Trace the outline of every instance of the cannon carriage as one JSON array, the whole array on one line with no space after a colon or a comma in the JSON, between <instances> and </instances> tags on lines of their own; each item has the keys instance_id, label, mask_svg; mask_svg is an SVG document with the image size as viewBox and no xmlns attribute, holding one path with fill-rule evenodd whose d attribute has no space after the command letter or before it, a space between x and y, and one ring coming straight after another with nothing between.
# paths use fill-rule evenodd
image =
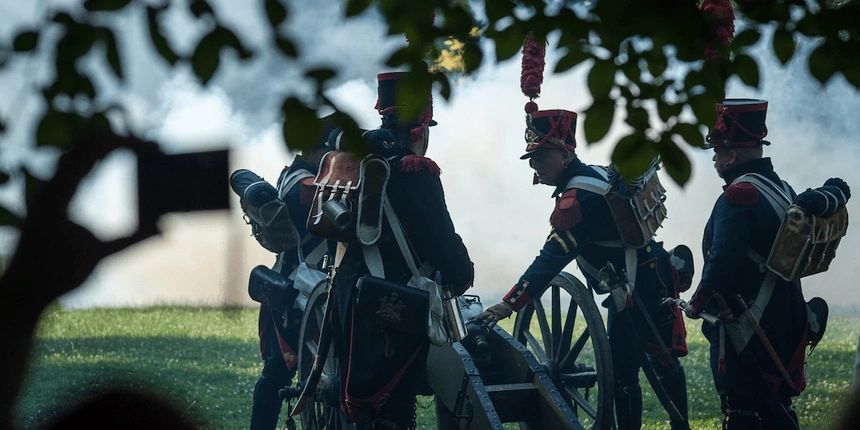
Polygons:
<instances>
[{"instance_id":1,"label":"cannon carriage","mask_svg":"<svg viewBox=\"0 0 860 430\"><path fill-rule=\"evenodd\" d=\"M612 410L613 386L611 357L603 319L594 300L592 291L572 275L562 272L524 308L517 313L512 334L497 326L490 329L470 328L469 335L461 341L442 347L431 346L427 364L427 382L425 394L435 394L437 419L441 430L463 429L478 430L511 428L504 423L518 423L521 429L607 429L613 426ZM352 429L339 410L336 387L325 387L331 382L337 365L336 358L330 356L325 362L323 376L311 402L301 413L302 429ZM299 381L305 381L312 370L329 287L323 280L312 292L301 324L298 355ZM478 296L463 296L468 305L481 304Z\"/></svg>"}]
</instances>

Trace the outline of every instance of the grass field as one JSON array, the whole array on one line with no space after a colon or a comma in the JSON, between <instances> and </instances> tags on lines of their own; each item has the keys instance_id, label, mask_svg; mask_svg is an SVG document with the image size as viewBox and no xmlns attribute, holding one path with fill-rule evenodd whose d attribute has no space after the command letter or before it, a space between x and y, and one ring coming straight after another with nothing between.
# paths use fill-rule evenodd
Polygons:
<instances>
[{"instance_id":1,"label":"grass field","mask_svg":"<svg viewBox=\"0 0 860 430\"><path fill-rule=\"evenodd\" d=\"M154 307L138 309L99 309L67 311L52 307L43 317L30 371L17 411L17 425L23 429L36 429L57 418L68 404L96 389L114 385L154 390L170 399L189 416L201 420L210 429L248 429L252 391L261 369L257 336L257 310L253 308L224 309L180 307ZM795 402L803 429L831 429L848 396L857 339L860 332L860 320L840 318L830 320L825 337L808 360L808 388ZM690 355L682 360L687 375L691 425L697 429L713 429L719 426L719 405L707 365L707 345L698 328L698 323L688 321ZM644 405L644 429L668 429L667 417L643 377ZM420 397L418 412L418 428L435 429L432 397ZM512 322L510 318L501 325L511 331Z\"/></svg>"}]
</instances>

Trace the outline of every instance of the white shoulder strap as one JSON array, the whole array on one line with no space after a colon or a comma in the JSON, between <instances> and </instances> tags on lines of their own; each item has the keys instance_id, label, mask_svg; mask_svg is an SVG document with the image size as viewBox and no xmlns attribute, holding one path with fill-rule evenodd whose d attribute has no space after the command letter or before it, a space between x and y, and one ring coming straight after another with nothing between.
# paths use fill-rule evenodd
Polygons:
<instances>
[{"instance_id":1,"label":"white shoulder strap","mask_svg":"<svg viewBox=\"0 0 860 430\"><path fill-rule=\"evenodd\" d=\"M731 182L734 184L743 182L752 184L758 190L763 194L765 198L773 208L780 219L784 216L785 211L792 201L787 183L783 182L782 187L777 186L774 182L762 175L752 173L743 175Z\"/></svg>"},{"instance_id":2,"label":"white shoulder strap","mask_svg":"<svg viewBox=\"0 0 860 430\"><path fill-rule=\"evenodd\" d=\"M575 176L570 179L565 186L565 190L574 188L581 189L605 196L609 191L611 187L609 183L608 174L605 169L597 166L590 166L594 171L600 175L600 178L596 178L588 176Z\"/></svg>"},{"instance_id":3,"label":"white shoulder strap","mask_svg":"<svg viewBox=\"0 0 860 430\"><path fill-rule=\"evenodd\" d=\"M424 264L419 268L416 261L411 252L402 227L398 217L391 204L386 194L382 195L382 207L403 256L408 266L414 277L428 276L432 270L429 265ZM377 244L361 246L364 256L366 265L373 276L384 278L384 269Z\"/></svg>"},{"instance_id":4,"label":"white shoulder strap","mask_svg":"<svg viewBox=\"0 0 860 430\"><path fill-rule=\"evenodd\" d=\"M292 172L283 179L279 185L278 190L279 198L283 199L290 190L298 183L303 179L316 176L309 171L305 169L298 169Z\"/></svg>"}]
</instances>

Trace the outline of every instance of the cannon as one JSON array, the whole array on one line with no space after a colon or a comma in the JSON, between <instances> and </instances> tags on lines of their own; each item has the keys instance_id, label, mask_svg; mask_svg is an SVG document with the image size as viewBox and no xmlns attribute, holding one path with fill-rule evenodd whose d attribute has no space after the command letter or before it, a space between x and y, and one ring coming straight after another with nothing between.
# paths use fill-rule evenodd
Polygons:
<instances>
[{"instance_id":1,"label":"cannon","mask_svg":"<svg viewBox=\"0 0 860 430\"><path fill-rule=\"evenodd\" d=\"M612 427L613 387L611 355L603 319L594 300L593 291L571 274L562 272L524 308L517 313L512 334L497 326L489 329L471 326L467 338L443 347L431 347L427 364L427 382L424 394L435 395L438 427L444 430L467 430L504 429L504 423L518 423L521 429L608 429ZM337 363L333 356L326 360L321 382L310 405L301 412L302 429L349 430L355 428L340 413L336 387L325 387L332 382ZM311 372L329 287L323 280L312 292L301 324L298 357L298 381L304 381ZM481 303L478 296L463 296L467 306Z\"/></svg>"}]
</instances>

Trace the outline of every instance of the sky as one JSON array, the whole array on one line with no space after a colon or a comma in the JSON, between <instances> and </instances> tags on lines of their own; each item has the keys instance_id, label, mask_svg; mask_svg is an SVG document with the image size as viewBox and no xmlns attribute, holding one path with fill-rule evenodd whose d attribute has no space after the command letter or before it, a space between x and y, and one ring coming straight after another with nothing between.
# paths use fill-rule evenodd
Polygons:
<instances>
[{"instance_id":1,"label":"sky","mask_svg":"<svg viewBox=\"0 0 860 430\"><path fill-rule=\"evenodd\" d=\"M232 170L248 168L274 183L281 170L295 156L286 150L276 112L285 94L306 94L309 84L301 78L304 69L320 66L335 67L341 76L328 94L364 128L378 128L379 117L375 110L377 73L390 71L381 64L387 53L404 41L401 37L389 36L374 10L350 21L341 18L339 0L297 0L287 27L308 59L299 64L262 51L253 61L241 66L227 58L207 89L199 87L187 70L171 71L159 64L138 25L141 10L131 10L111 25L126 26L119 43L136 53L126 64L128 84L118 85L108 77L102 85L105 93L127 105L131 127L136 133L160 142L167 153L230 148ZM433 114L439 125L432 129L428 155L439 164L450 214L476 265L476 280L473 290L487 306L501 299L537 255L550 228L548 220L553 207L550 186L532 186L532 172L519 157L524 150L525 98L519 87L519 55L505 62L485 65L477 74L455 81L453 100L446 102L436 93ZM232 194L234 207L231 211L168 215L160 221L163 234L103 260L86 284L59 300L65 307L122 306L164 303L252 303L247 297L247 276L254 265L272 265L275 256L257 245L238 208L238 197ZM798 191L822 185L826 179L837 175L860 190L860 148L855 140L860 134L860 94L839 75L823 87L811 78L802 62L795 59L783 68L766 49L758 48L755 56L761 68L761 88L752 89L735 80L728 82L727 96L769 100L767 156L772 157L776 171ZM134 156L119 151L99 165L82 186L71 205L70 216L105 239L129 233L135 226ZM0 76L0 110L11 126L0 142L0 163L23 163L43 177L51 175L57 152L31 149L32 119L42 108L32 96L34 86L50 74L36 57L10 65ZM724 185L713 169L710 151L684 148L693 165L692 179L682 188L661 172L661 181L667 189L668 216L656 237L667 249L682 243L693 249L698 272L701 267L701 236L712 207ZM829 271L803 280L806 297L821 296L833 306L860 306L854 285L859 276L860 234L849 230ZM559 75L549 74L557 56L549 49L539 107L580 112L592 102L585 84L585 65ZM262 11L225 0L215 3L220 17L255 47L264 43ZM11 32L45 14L45 8L74 1L0 3L0 37L7 38ZM587 144L579 119L577 155L588 164L608 164L611 147L622 131L615 126L603 141ZM190 50L201 30L186 16L174 14L166 27L180 42L176 50ZM0 187L0 201L23 214L16 181ZM0 231L0 248L13 249L16 235L7 229ZM860 213L860 198L848 202L849 213ZM579 276L574 263L565 270ZM96 59L88 67L100 67Z\"/></svg>"}]
</instances>

